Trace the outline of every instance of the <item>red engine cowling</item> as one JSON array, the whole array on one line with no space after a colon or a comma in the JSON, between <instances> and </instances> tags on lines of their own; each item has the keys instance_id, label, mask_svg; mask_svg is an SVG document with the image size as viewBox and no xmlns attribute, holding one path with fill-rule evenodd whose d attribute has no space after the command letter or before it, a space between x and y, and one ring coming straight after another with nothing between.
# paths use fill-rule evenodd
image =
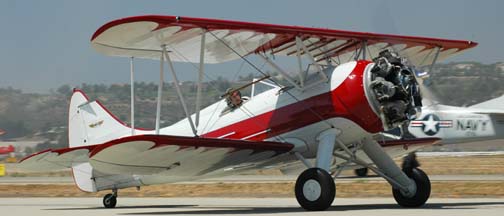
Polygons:
<instances>
[{"instance_id":1,"label":"red engine cowling","mask_svg":"<svg viewBox=\"0 0 504 216\"><path fill-rule=\"evenodd\" d=\"M338 113L345 113L346 117L358 124L364 129L371 133L375 133L397 127L403 126L408 124L410 119L415 116L421 105L421 99L418 85L412 70L401 62L394 59L390 59L390 56L380 56L372 62L363 60L355 62L351 62L338 66L334 71L331 78L333 105L336 111L344 109L346 111Z\"/></svg>"},{"instance_id":2,"label":"red engine cowling","mask_svg":"<svg viewBox=\"0 0 504 216\"><path fill-rule=\"evenodd\" d=\"M372 66L372 62L366 61L359 61L357 62L351 62L338 66L333 73L331 84L333 87L332 94L334 109L338 112L342 113L341 110L346 110L343 112L345 116L356 123L370 133L375 133L383 131L383 125L377 112L373 110L373 108L366 96L366 90L364 82L366 71L369 71L369 66Z\"/></svg>"}]
</instances>

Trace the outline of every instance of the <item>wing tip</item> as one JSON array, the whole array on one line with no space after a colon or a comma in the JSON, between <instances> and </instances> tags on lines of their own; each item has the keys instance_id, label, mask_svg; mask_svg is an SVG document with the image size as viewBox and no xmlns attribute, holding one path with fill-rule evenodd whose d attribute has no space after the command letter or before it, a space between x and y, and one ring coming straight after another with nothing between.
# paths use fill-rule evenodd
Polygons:
<instances>
[{"instance_id":1,"label":"wing tip","mask_svg":"<svg viewBox=\"0 0 504 216\"><path fill-rule=\"evenodd\" d=\"M27 156L21 159L18 163L21 163L35 156L40 155L44 153L52 151L52 149L47 149L42 151L41 151Z\"/></svg>"}]
</instances>

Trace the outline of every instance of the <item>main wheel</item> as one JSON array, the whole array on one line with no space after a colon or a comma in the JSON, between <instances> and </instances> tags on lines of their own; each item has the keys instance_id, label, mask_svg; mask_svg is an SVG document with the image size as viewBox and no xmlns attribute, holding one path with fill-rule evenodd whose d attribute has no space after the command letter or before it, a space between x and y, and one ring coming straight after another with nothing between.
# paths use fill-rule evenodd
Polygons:
<instances>
[{"instance_id":1,"label":"main wheel","mask_svg":"<svg viewBox=\"0 0 504 216\"><path fill-rule=\"evenodd\" d=\"M412 197L408 197L403 194L400 189L393 189L393 194L394 198L398 204L404 207L419 207L425 204L429 197L431 192L431 184L427 174L420 169L414 168L407 174L415 183L417 188L415 193Z\"/></svg>"},{"instance_id":2,"label":"main wheel","mask_svg":"<svg viewBox=\"0 0 504 216\"><path fill-rule=\"evenodd\" d=\"M354 172L358 177L366 177L368 173L368 168L364 167L364 168L355 169Z\"/></svg>"},{"instance_id":3,"label":"main wheel","mask_svg":"<svg viewBox=\"0 0 504 216\"><path fill-rule=\"evenodd\" d=\"M311 168L304 171L297 179L295 187L295 192L296 198L299 204L305 209L311 211L319 211L324 210L330 207L334 199L335 195L335 184L333 179L331 175L326 171L322 169L318 168Z\"/></svg>"},{"instance_id":4,"label":"main wheel","mask_svg":"<svg viewBox=\"0 0 504 216\"><path fill-rule=\"evenodd\" d=\"M112 194L108 194L104 196L103 200L103 204L105 208L114 208L116 206L117 202L117 197Z\"/></svg>"}]
</instances>

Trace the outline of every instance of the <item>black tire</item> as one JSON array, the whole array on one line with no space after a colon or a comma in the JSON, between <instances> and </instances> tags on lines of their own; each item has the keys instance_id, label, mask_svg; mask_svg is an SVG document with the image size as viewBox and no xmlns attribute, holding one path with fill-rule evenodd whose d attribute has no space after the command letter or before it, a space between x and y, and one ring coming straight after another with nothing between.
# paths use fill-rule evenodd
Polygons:
<instances>
[{"instance_id":1,"label":"black tire","mask_svg":"<svg viewBox=\"0 0 504 216\"><path fill-rule=\"evenodd\" d=\"M331 175L326 171L322 169L318 168L311 168L304 171L297 179L295 187L295 192L296 198L299 204L305 209L311 211L320 211L325 210L330 207L334 199L335 195L335 184L333 179ZM312 192L305 194L305 192Z\"/></svg>"},{"instance_id":2,"label":"black tire","mask_svg":"<svg viewBox=\"0 0 504 216\"><path fill-rule=\"evenodd\" d=\"M368 173L368 168L364 167L364 168L355 169L354 172L356 176L361 177L367 177Z\"/></svg>"},{"instance_id":3,"label":"black tire","mask_svg":"<svg viewBox=\"0 0 504 216\"><path fill-rule=\"evenodd\" d=\"M404 207L419 207L424 205L428 199L430 195L431 191L431 184L427 174L420 169L414 167L407 175L416 183L417 189L415 195L411 197L407 197L403 195L399 189L393 189L393 194L394 198L398 204Z\"/></svg>"},{"instance_id":4,"label":"black tire","mask_svg":"<svg viewBox=\"0 0 504 216\"><path fill-rule=\"evenodd\" d=\"M116 206L117 202L117 197L112 194L108 194L104 196L103 200L103 204L105 208L114 208Z\"/></svg>"}]
</instances>

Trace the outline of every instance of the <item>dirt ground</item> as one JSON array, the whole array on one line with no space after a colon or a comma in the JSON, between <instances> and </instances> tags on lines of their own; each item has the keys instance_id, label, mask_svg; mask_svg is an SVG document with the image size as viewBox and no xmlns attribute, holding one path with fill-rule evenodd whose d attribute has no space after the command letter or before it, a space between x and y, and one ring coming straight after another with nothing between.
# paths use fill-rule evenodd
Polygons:
<instances>
[{"instance_id":1,"label":"dirt ground","mask_svg":"<svg viewBox=\"0 0 504 216\"><path fill-rule=\"evenodd\" d=\"M134 188L119 190L120 196L131 197L294 197L294 182L287 182L285 183L227 183L205 184L171 184L148 186L142 187L139 192ZM459 181L455 182L432 182L432 197L445 198L491 197L504 197L504 182L470 182ZM83 192L79 190L73 185L48 185L34 184L32 185L0 185L0 197L100 197L109 192L89 193ZM366 182L343 183L336 183L336 193L338 197L387 197L391 196L391 187L385 182Z\"/></svg>"},{"instance_id":2,"label":"dirt ground","mask_svg":"<svg viewBox=\"0 0 504 216\"><path fill-rule=\"evenodd\" d=\"M504 155L497 155L493 156L481 156L459 157L417 157L422 169L431 175L464 175L487 174L504 174Z\"/></svg>"}]
</instances>

